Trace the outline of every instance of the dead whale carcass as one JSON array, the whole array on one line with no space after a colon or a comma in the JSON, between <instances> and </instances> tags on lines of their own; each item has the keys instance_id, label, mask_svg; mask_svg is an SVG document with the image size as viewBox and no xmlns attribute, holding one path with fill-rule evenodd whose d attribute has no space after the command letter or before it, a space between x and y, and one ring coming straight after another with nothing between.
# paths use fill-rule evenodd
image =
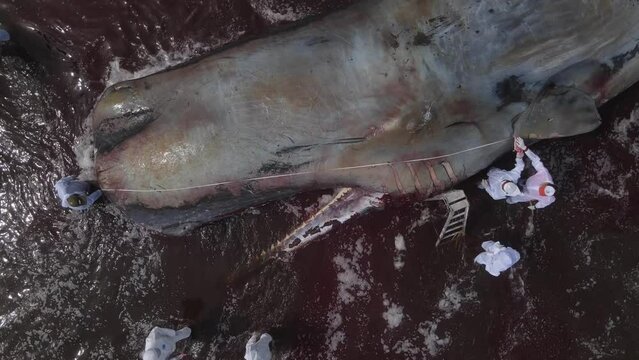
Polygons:
<instances>
[{"instance_id":1,"label":"dead whale carcass","mask_svg":"<svg viewBox=\"0 0 639 360\"><path fill-rule=\"evenodd\" d=\"M112 201L126 209L135 220L169 233L178 233L249 206L307 190L347 186L382 193L438 192L477 172L511 149L510 139L515 133L526 138L542 138L573 135L593 130L600 120L595 107L639 80L639 5L630 0L571 0L480 1L368 0L297 29L249 42L202 59L197 63L109 87L95 105L91 120L95 135L97 180Z\"/></svg>"}]
</instances>

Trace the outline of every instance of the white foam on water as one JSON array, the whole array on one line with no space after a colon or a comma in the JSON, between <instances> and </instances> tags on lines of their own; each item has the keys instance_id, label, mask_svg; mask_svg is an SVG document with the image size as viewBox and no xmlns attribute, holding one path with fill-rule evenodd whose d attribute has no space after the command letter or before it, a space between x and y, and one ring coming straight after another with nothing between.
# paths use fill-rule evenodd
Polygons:
<instances>
[{"instance_id":1,"label":"white foam on water","mask_svg":"<svg viewBox=\"0 0 639 360\"><path fill-rule=\"evenodd\" d=\"M617 191L613 191L610 189L605 188L597 184L591 183L590 188L593 192L604 197L608 197L619 200L624 198L629 195L626 189L625 183L619 184L622 185L615 190Z\"/></svg>"},{"instance_id":2,"label":"white foam on water","mask_svg":"<svg viewBox=\"0 0 639 360\"><path fill-rule=\"evenodd\" d=\"M331 335L329 344L328 345L331 352L334 352L338 350L339 345L344 343L346 339L346 334L342 331L336 331Z\"/></svg>"},{"instance_id":3,"label":"white foam on water","mask_svg":"<svg viewBox=\"0 0 639 360\"><path fill-rule=\"evenodd\" d=\"M591 164L592 171L587 173L581 180L586 185L576 190L584 195L575 196L572 200L575 201L575 207L583 209L588 209L590 204L584 203L583 199L587 198L593 194L593 193L603 197L609 197L615 200L619 207L624 207L628 204L629 198L628 181L633 182L637 175L635 171L631 171L620 174L621 169L615 158L604 148L598 148L590 151L586 157L586 161Z\"/></svg>"},{"instance_id":4,"label":"white foam on water","mask_svg":"<svg viewBox=\"0 0 639 360\"><path fill-rule=\"evenodd\" d=\"M603 328L600 336L585 340L581 340L580 345L588 350L592 354L592 358L596 359L613 358L618 358L625 353L616 345L620 339L612 334L612 330L616 327L618 322L621 321L621 317L617 316L615 318L609 317L603 325Z\"/></svg>"},{"instance_id":5,"label":"white foam on water","mask_svg":"<svg viewBox=\"0 0 639 360\"><path fill-rule=\"evenodd\" d=\"M597 235L591 235L588 230L583 230L577 238L576 245L573 249L578 255L580 255L583 261L581 262L586 266L590 266L592 261L593 253L593 244L600 241L601 237Z\"/></svg>"},{"instance_id":6,"label":"white foam on water","mask_svg":"<svg viewBox=\"0 0 639 360\"><path fill-rule=\"evenodd\" d=\"M401 340L396 342L393 346L393 350L395 354L402 354L411 356L411 359L415 358L415 356L421 354L422 352L420 348L412 343L411 340Z\"/></svg>"},{"instance_id":7,"label":"white foam on water","mask_svg":"<svg viewBox=\"0 0 639 360\"><path fill-rule=\"evenodd\" d=\"M631 113L629 117L618 121L614 124L612 138L620 144L629 148L629 152L636 158L639 158L639 138L635 137L634 139L630 137L630 132L637 132L639 129L639 104Z\"/></svg>"},{"instance_id":8,"label":"white foam on water","mask_svg":"<svg viewBox=\"0 0 639 360\"><path fill-rule=\"evenodd\" d=\"M362 244L362 238L356 242L356 246L351 258L346 257L342 255L338 255L333 258L334 263L338 269L337 277L338 281L338 294L340 301L344 304L350 304L358 297L365 296L371 287L365 276L368 275L360 266L359 261L364 254L364 250Z\"/></svg>"},{"instance_id":9,"label":"white foam on water","mask_svg":"<svg viewBox=\"0 0 639 360\"><path fill-rule=\"evenodd\" d=\"M206 45L198 43L191 43L184 45L180 51L168 52L164 50L160 50L157 54L153 55L145 54L146 61L147 65L140 69L132 71L122 68L121 63L122 59L117 57L109 62L109 69L107 74L106 83L107 87L119 82L124 81L141 78L161 71L166 69L186 62L200 55L209 51L218 45ZM232 37L239 37L243 33L239 33ZM221 44L226 41L220 41Z\"/></svg>"},{"instance_id":10,"label":"white foam on water","mask_svg":"<svg viewBox=\"0 0 639 360\"><path fill-rule=\"evenodd\" d=\"M403 236L400 234L398 234L395 238L394 245L395 243L395 249L398 251L405 251L406 249L405 241Z\"/></svg>"},{"instance_id":11,"label":"white foam on water","mask_svg":"<svg viewBox=\"0 0 639 360\"><path fill-rule=\"evenodd\" d=\"M527 224L525 231L524 237L527 238L531 238L534 233L535 228L534 223L534 211L530 211Z\"/></svg>"},{"instance_id":12,"label":"white foam on water","mask_svg":"<svg viewBox=\"0 0 639 360\"><path fill-rule=\"evenodd\" d=\"M342 327L345 320L360 316L368 316L368 314L358 312L356 306L370 302L368 294L373 282L369 263L363 261L363 256L371 254L371 247L364 244L364 239L360 238L356 242L345 245L341 253L333 258L333 262L337 271L336 275L338 283L336 293L326 320L327 328L325 336L325 359L336 359L335 354L347 340L347 334Z\"/></svg>"},{"instance_id":13,"label":"white foam on water","mask_svg":"<svg viewBox=\"0 0 639 360\"><path fill-rule=\"evenodd\" d=\"M395 252L394 261L394 265L395 269L400 270L404 267L404 259L406 250L406 246L405 241L403 235L399 234L394 238Z\"/></svg>"},{"instance_id":14,"label":"white foam on water","mask_svg":"<svg viewBox=\"0 0 639 360\"><path fill-rule=\"evenodd\" d=\"M436 333L440 321L431 322L433 321L427 321L420 323L418 331L424 338L424 344L426 345L428 352L431 356L435 356L439 354L442 350L446 348L450 345L452 341L450 336L447 332L446 334L441 336Z\"/></svg>"},{"instance_id":15,"label":"white foam on water","mask_svg":"<svg viewBox=\"0 0 639 360\"><path fill-rule=\"evenodd\" d=\"M308 16L312 12L308 7L300 8L294 3L287 6L280 1L276 2L272 0L251 0L251 5L256 12L266 21L271 24L275 24L283 22L292 22L300 20Z\"/></svg>"},{"instance_id":16,"label":"white foam on water","mask_svg":"<svg viewBox=\"0 0 639 360\"><path fill-rule=\"evenodd\" d=\"M420 322L413 333L408 337L397 341L392 348L396 354L401 354L411 359L426 359L434 356L438 356L450 346L453 341L451 333L442 330L442 326L449 322L453 323L457 320L454 319L455 315L465 310L465 307L478 301L478 295L476 291L472 290L474 276L463 277L458 278L450 274L448 277L451 282L442 291L441 297L433 304L434 306L431 319Z\"/></svg>"},{"instance_id":17,"label":"white foam on water","mask_svg":"<svg viewBox=\"0 0 639 360\"><path fill-rule=\"evenodd\" d=\"M288 213L293 214L296 218L300 218L302 211L303 210L301 206L298 206L294 205L287 201L283 201L279 203L284 207L284 210Z\"/></svg>"},{"instance_id":18,"label":"white foam on water","mask_svg":"<svg viewBox=\"0 0 639 360\"><path fill-rule=\"evenodd\" d=\"M441 297L438 303L438 309L444 314L442 314L444 318L449 319L456 313L460 310L462 304L475 301L477 300L477 293L474 291L466 291L462 293L459 289L459 284L452 284L445 288Z\"/></svg>"},{"instance_id":19,"label":"white foam on water","mask_svg":"<svg viewBox=\"0 0 639 360\"><path fill-rule=\"evenodd\" d=\"M399 326L404 318L403 307L393 303L386 299L386 294L384 294L384 298L383 303L386 309L386 311L382 313L382 317L386 320L388 329L393 329Z\"/></svg>"},{"instance_id":20,"label":"white foam on water","mask_svg":"<svg viewBox=\"0 0 639 360\"><path fill-rule=\"evenodd\" d=\"M16 320L17 316L17 314L16 310L14 310L7 314L1 315L0 316L0 329L12 323Z\"/></svg>"},{"instance_id":21,"label":"white foam on water","mask_svg":"<svg viewBox=\"0 0 639 360\"><path fill-rule=\"evenodd\" d=\"M137 352L148 332L144 324L150 325L153 319L141 319L135 314L137 302L154 295L162 280L163 275L158 242L152 240L144 228L132 225L122 229L115 218L112 235L101 236L86 230L95 229L96 225L91 223L92 219L76 214L68 214L67 221L53 224L60 235L55 256L50 253L38 250L38 245L33 243L30 262L34 269L29 275L29 287L21 290L16 295L19 299L9 317L3 317L0 321L9 331L16 326L23 326L20 319L33 318L33 312L37 310L38 318L26 327L23 338L14 350L23 354L25 358L39 358L42 349L47 349L47 354L56 359L63 351L68 342L95 324L99 325L109 321L90 299L82 294L90 293L105 297L105 291L116 290L115 294L109 293L111 304L120 307L119 317L123 332L129 334L121 351ZM80 343L74 351L83 353L83 358L94 359L114 358L115 349L111 343L99 340L90 346ZM120 269L121 276L116 287L101 282L102 266L109 266L121 261L126 265ZM155 305L150 307L149 316L157 317ZM50 318L61 319L60 322L49 322ZM134 238L137 244L131 244ZM85 319L92 319L87 324Z\"/></svg>"},{"instance_id":22,"label":"white foam on water","mask_svg":"<svg viewBox=\"0 0 639 360\"><path fill-rule=\"evenodd\" d=\"M296 12L293 8L289 7L289 8L279 11L275 11L271 9L267 8L262 8L259 12L262 17L266 20L272 24L282 22L291 22L299 20L306 16L306 12Z\"/></svg>"},{"instance_id":23,"label":"white foam on water","mask_svg":"<svg viewBox=\"0 0 639 360\"><path fill-rule=\"evenodd\" d=\"M624 287L631 301L635 303L639 302L639 263L633 270L628 272L629 273L624 274L624 278L623 283L624 283Z\"/></svg>"},{"instance_id":24,"label":"white foam on water","mask_svg":"<svg viewBox=\"0 0 639 360\"><path fill-rule=\"evenodd\" d=\"M338 330L343 322L342 316L338 313L330 312L327 317L328 327L327 335L328 335L326 343L328 347L330 352L334 352L338 350L339 345L344 343L346 338L345 333L342 331Z\"/></svg>"}]
</instances>

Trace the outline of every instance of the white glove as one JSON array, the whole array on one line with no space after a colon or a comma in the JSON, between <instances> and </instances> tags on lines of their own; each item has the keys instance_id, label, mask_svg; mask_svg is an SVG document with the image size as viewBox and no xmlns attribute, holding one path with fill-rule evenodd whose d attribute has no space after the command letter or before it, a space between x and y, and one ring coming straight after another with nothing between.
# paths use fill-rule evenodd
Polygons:
<instances>
[{"instance_id":1,"label":"white glove","mask_svg":"<svg viewBox=\"0 0 639 360\"><path fill-rule=\"evenodd\" d=\"M489 185L488 184L487 180L485 179L484 178L481 182L481 188L483 189L487 189Z\"/></svg>"},{"instance_id":2,"label":"white glove","mask_svg":"<svg viewBox=\"0 0 639 360\"><path fill-rule=\"evenodd\" d=\"M526 144L525 146L524 140L520 137L516 137L514 142L515 144L515 150L520 149L520 150L525 152L527 149Z\"/></svg>"},{"instance_id":3,"label":"white glove","mask_svg":"<svg viewBox=\"0 0 639 360\"><path fill-rule=\"evenodd\" d=\"M536 209L535 205L531 205L526 208L531 209L529 210L534 211Z\"/></svg>"}]
</instances>

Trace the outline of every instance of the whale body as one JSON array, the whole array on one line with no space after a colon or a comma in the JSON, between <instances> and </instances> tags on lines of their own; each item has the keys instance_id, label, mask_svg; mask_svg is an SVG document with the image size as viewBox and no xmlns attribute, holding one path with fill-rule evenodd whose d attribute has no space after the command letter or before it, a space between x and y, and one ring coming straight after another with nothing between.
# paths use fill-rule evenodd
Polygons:
<instances>
[{"instance_id":1,"label":"whale body","mask_svg":"<svg viewBox=\"0 0 639 360\"><path fill-rule=\"evenodd\" d=\"M299 27L238 45L184 66L108 87L98 100L90 116L96 148L96 175L109 200L126 210L134 220L169 234L178 234L247 207L310 190L344 187L395 195L419 192L427 197L444 190L489 166L496 158L513 149L511 139L515 134L532 140L579 134L594 130L600 123L597 107L639 80L639 3L629 0L525 0L517 2L445 0L367 0Z\"/></svg>"}]
</instances>

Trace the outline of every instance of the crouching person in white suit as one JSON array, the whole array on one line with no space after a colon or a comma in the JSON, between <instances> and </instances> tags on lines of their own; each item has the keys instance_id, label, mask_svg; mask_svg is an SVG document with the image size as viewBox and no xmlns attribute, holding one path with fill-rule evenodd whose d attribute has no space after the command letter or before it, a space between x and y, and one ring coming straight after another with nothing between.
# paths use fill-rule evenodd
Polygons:
<instances>
[{"instance_id":1,"label":"crouching person in white suit","mask_svg":"<svg viewBox=\"0 0 639 360\"><path fill-rule=\"evenodd\" d=\"M273 338L267 333L262 334L258 339L258 333L254 333L247 343L246 346L246 350L244 358L246 360L271 360L272 357L269 345Z\"/></svg>"},{"instance_id":2,"label":"crouching person in white suit","mask_svg":"<svg viewBox=\"0 0 639 360\"><path fill-rule=\"evenodd\" d=\"M176 343L181 340L188 338L191 334L191 330L189 327L185 327L177 331L171 329L156 327L154 327L151 331L146 339L145 346L145 350L142 355L142 360L168 360L172 354L176 348ZM177 359L175 358L170 358L171 359Z\"/></svg>"},{"instance_id":3,"label":"crouching person in white suit","mask_svg":"<svg viewBox=\"0 0 639 360\"><path fill-rule=\"evenodd\" d=\"M474 262L485 266L485 270L492 275L496 277L519 261L520 255L517 251L509 247L504 246L498 242L487 241L482 243L482 247L485 251L475 257Z\"/></svg>"},{"instance_id":4,"label":"crouching person in white suit","mask_svg":"<svg viewBox=\"0 0 639 360\"><path fill-rule=\"evenodd\" d=\"M511 197L521 195L521 191L517 184L524 169L524 164L523 157L524 155L523 151L517 151L515 161L515 167L510 170L506 170L492 167L487 173L487 179L482 180L479 188L483 189L495 200L509 199Z\"/></svg>"}]
</instances>

